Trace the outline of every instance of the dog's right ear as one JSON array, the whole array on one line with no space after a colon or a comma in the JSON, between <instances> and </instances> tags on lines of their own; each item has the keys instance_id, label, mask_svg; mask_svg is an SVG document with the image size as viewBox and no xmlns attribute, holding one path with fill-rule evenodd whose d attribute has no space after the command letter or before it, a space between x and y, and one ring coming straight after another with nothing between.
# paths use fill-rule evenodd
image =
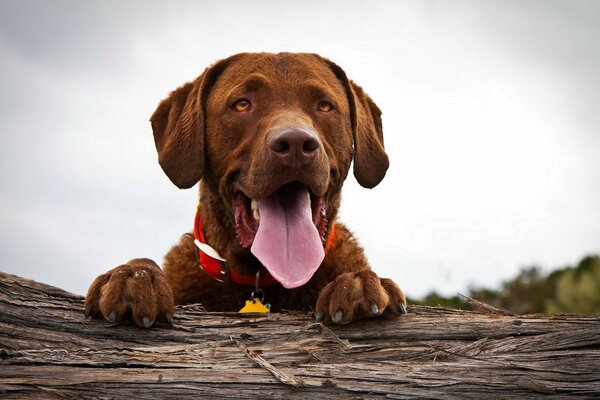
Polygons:
<instances>
[{"instance_id":1,"label":"dog's right ear","mask_svg":"<svg viewBox=\"0 0 600 400\"><path fill-rule=\"evenodd\" d=\"M205 102L209 92L219 76L229 63L230 58L219 62L208 68L195 80L185 84L174 91L160 103L150 119L158 155L159 163L166 174L173 183L180 188L189 188L196 184L202 177L204 168Z\"/></svg>"}]
</instances>

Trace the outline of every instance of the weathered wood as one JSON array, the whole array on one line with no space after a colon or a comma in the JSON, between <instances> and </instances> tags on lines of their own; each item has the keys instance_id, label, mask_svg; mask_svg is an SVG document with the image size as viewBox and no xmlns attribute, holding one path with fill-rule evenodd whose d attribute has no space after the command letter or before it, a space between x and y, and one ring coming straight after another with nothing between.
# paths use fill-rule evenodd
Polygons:
<instances>
[{"instance_id":1,"label":"weathered wood","mask_svg":"<svg viewBox=\"0 0 600 400\"><path fill-rule=\"evenodd\" d=\"M0 272L0 398L184 398L189 397L234 398L387 398L400 399L431 398L458 399L503 398L507 399L600 397L600 318L570 315L550 316L535 315L527 316L502 315L484 307L477 313L440 308L409 307L409 314L399 318L369 320L341 327L313 323L310 314L298 313L247 316L235 313L207 313L199 306L178 307L174 328L159 326L148 329L114 325L98 320L85 320L83 316L83 298L56 288Z\"/></svg>"}]
</instances>

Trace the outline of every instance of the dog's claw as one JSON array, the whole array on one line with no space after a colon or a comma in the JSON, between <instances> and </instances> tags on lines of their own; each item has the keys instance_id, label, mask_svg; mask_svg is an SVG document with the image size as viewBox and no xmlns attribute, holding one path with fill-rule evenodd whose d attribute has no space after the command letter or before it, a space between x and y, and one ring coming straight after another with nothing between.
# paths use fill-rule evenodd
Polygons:
<instances>
[{"instance_id":1,"label":"dog's claw","mask_svg":"<svg viewBox=\"0 0 600 400\"><path fill-rule=\"evenodd\" d=\"M173 315L168 313L165 316L165 318L167 322L170 326L173 326Z\"/></svg>"},{"instance_id":2,"label":"dog's claw","mask_svg":"<svg viewBox=\"0 0 600 400\"><path fill-rule=\"evenodd\" d=\"M343 316L343 312L340 310L338 310L334 316L332 320L334 323L338 323L342 321Z\"/></svg>"},{"instance_id":3,"label":"dog's claw","mask_svg":"<svg viewBox=\"0 0 600 400\"><path fill-rule=\"evenodd\" d=\"M399 312L402 314L407 314L407 312L406 305L404 303L400 302L399 301L398 306Z\"/></svg>"},{"instance_id":4,"label":"dog's claw","mask_svg":"<svg viewBox=\"0 0 600 400\"><path fill-rule=\"evenodd\" d=\"M324 313L323 311L319 311L315 316L315 321L318 322L322 322L324 318Z\"/></svg>"},{"instance_id":5,"label":"dog's claw","mask_svg":"<svg viewBox=\"0 0 600 400\"><path fill-rule=\"evenodd\" d=\"M109 320L114 323L116 320L116 313L117 312L113 311L109 314Z\"/></svg>"},{"instance_id":6,"label":"dog's claw","mask_svg":"<svg viewBox=\"0 0 600 400\"><path fill-rule=\"evenodd\" d=\"M374 303L371 303L371 312L373 315L377 315L379 314L379 310L378 306Z\"/></svg>"},{"instance_id":7,"label":"dog's claw","mask_svg":"<svg viewBox=\"0 0 600 400\"><path fill-rule=\"evenodd\" d=\"M150 322L148 317L146 316L144 316L142 321L143 323L144 328L149 328L150 326Z\"/></svg>"},{"instance_id":8,"label":"dog's claw","mask_svg":"<svg viewBox=\"0 0 600 400\"><path fill-rule=\"evenodd\" d=\"M85 308L85 314L84 314L86 319L91 316L92 310L92 305L90 302Z\"/></svg>"}]
</instances>

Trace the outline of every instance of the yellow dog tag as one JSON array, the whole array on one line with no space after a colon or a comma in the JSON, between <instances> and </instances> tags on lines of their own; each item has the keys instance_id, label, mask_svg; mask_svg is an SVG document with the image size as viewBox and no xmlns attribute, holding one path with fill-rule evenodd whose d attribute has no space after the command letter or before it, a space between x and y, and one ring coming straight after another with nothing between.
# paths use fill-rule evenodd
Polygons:
<instances>
[{"instance_id":1,"label":"yellow dog tag","mask_svg":"<svg viewBox=\"0 0 600 400\"><path fill-rule=\"evenodd\" d=\"M263 304L260 300L255 298L251 300L247 300L245 306L241 309L238 311L241 313L269 313L270 309L270 304L263 305Z\"/></svg>"}]
</instances>

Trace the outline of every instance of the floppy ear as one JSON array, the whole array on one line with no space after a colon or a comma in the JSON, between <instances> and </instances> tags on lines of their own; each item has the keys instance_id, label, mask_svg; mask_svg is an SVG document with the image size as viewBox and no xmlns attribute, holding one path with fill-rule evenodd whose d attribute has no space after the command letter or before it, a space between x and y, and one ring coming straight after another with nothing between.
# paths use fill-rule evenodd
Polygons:
<instances>
[{"instance_id":1,"label":"floppy ear","mask_svg":"<svg viewBox=\"0 0 600 400\"><path fill-rule=\"evenodd\" d=\"M379 184L384 177L389 166L389 160L384 148L383 134L381 116L381 112L379 108L363 90L361 87L350 81L350 88L353 94L356 110L354 128L354 174L357 180L363 187L372 188Z\"/></svg>"},{"instance_id":2,"label":"floppy ear","mask_svg":"<svg viewBox=\"0 0 600 400\"><path fill-rule=\"evenodd\" d=\"M203 176L204 164L204 143L205 131L204 105L210 89L214 84L218 76L226 67L228 60L224 60L207 69L195 80L185 84L174 91L160 103L150 119L158 155L159 163L166 174L173 183L180 188L189 188L196 184Z\"/></svg>"},{"instance_id":3,"label":"floppy ear","mask_svg":"<svg viewBox=\"0 0 600 400\"><path fill-rule=\"evenodd\" d=\"M379 108L363 90L360 86L349 80L343 70L333 62L327 60L334 73L342 83L345 88L350 108L351 124L353 132L354 146L354 175L361 186L368 188L373 188L383 179L389 166L389 160L384 148L381 112Z\"/></svg>"}]
</instances>

